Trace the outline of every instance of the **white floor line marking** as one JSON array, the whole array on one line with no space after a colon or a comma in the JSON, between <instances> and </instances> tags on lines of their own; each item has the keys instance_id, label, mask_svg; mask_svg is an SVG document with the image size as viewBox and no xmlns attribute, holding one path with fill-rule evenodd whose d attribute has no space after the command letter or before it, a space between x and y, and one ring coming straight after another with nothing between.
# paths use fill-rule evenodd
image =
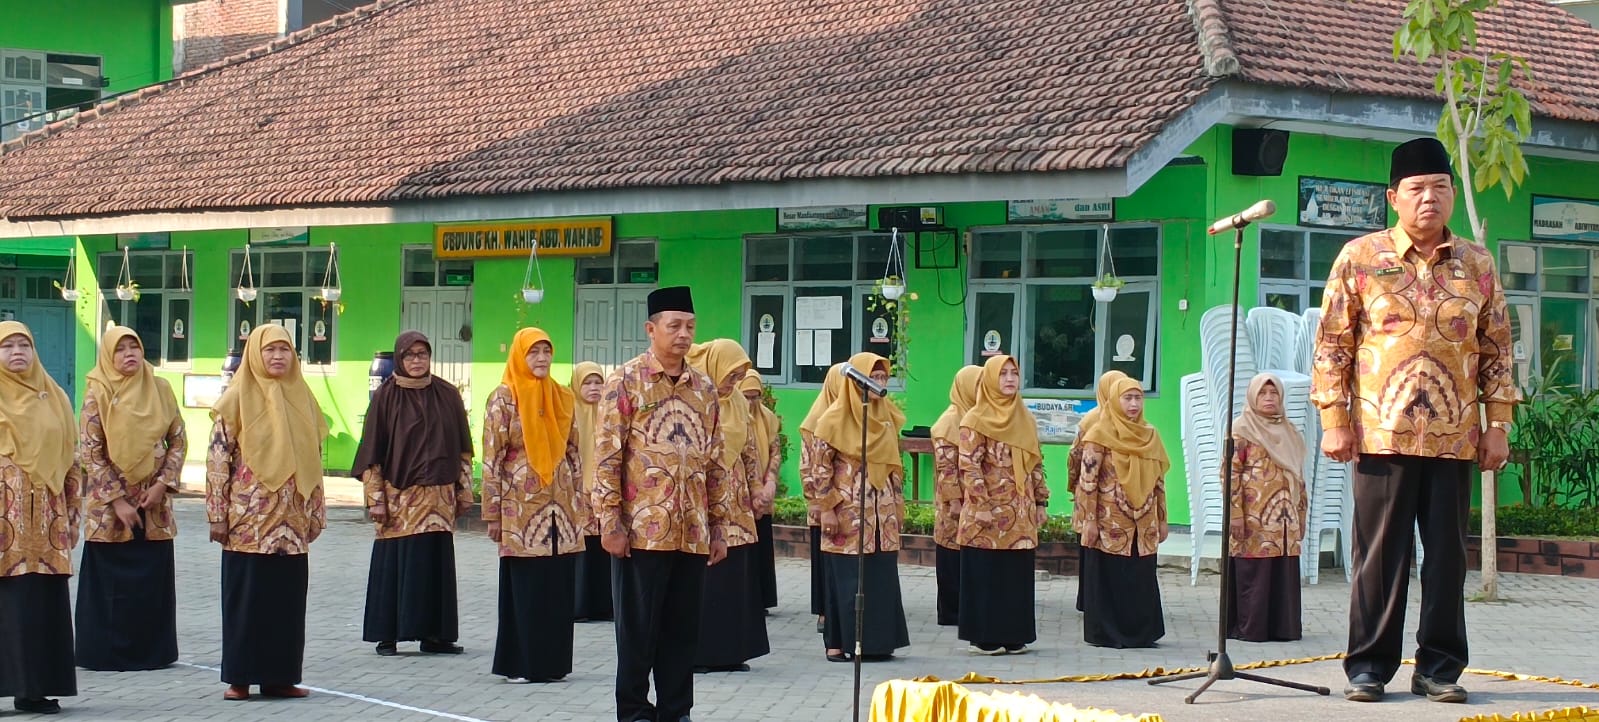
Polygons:
<instances>
[{"instance_id":1,"label":"white floor line marking","mask_svg":"<svg viewBox=\"0 0 1599 722\"><path fill-rule=\"evenodd\" d=\"M456 720L460 722L490 722L482 719L440 711L422 708L352 693L328 689L302 684L301 687L317 693L333 695L377 705L408 711L420 713L446 719ZM216 672L221 672L218 667L197 664L179 661L176 665L197 669Z\"/></svg>"}]
</instances>

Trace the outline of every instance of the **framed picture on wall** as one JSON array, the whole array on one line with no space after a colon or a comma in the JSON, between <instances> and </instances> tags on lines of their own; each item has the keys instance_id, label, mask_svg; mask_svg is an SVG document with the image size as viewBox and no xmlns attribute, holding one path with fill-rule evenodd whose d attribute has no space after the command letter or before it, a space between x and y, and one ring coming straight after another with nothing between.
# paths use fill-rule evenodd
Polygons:
<instances>
[{"instance_id":1,"label":"framed picture on wall","mask_svg":"<svg viewBox=\"0 0 1599 722\"><path fill-rule=\"evenodd\" d=\"M1387 227L1388 209L1386 194L1387 187L1383 184L1322 178L1310 176L1299 176L1298 223L1303 226L1311 226L1369 231L1381 230Z\"/></svg>"}]
</instances>

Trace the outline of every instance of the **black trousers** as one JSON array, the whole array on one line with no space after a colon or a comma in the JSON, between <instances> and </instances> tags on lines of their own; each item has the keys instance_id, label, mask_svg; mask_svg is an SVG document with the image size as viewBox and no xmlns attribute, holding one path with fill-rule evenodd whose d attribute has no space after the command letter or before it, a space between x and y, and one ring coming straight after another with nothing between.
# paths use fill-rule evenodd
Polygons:
<instances>
[{"instance_id":1,"label":"black trousers","mask_svg":"<svg viewBox=\"0 0 1599 722\"><path fill-rule=\"evenodd\" d=\"M1416 672L1443 682L1456 682L1467 665L1468 651L1463 590L1466 571L1466 531L1471 494L1469 461L1394 455L1361 455L1355 463L1353 482L1354 513L1352 543L1353 574L1348 651L1344 666L1347 676L1371 673L1386 683L1392 679L1400 666L1410 570L1414 556L1414 528L1418 527L1425 553L1420 575L1422 587L1416 658Z\"/></svg>"},{"instance_id":2,"label":"black trousers","mask_svg":"<svg viewBox=\"0 0 1599 722\"><path fill-rule=\"evenodd\" d=\"M612 560L612 584L617 648L616 696L619 722L651 721L675 722L689 715L693 704L693 668L699 632L703 582L708 556L679 552L633 550L628 558ZM651 704L648 699L652 671L656 690L656 705Z\"/></svg>"}]
</instances>

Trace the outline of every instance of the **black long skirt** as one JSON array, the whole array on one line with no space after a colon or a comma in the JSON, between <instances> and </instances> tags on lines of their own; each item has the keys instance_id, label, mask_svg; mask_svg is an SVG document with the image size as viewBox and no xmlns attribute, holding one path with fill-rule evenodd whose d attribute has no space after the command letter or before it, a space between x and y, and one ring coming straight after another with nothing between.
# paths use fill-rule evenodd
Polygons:
<instances>
[{"instance_id":1,"label":"black long skirt","mask_svg":"<svg viewBox=\"0 0 1599 722\"><path fill-rule=\"evenodd\" d=\"M937 625L942 626L956 626L959 622L959 617L961 586L961 551L935 544L936 606Z\"/></svg>"},{"instance_id":2,"label":"black long skirt","mask_svg":"<svg viewBox=\"0 0 1599 722\"><path fill-rule=\"evenodd\" d=\"M224 551L221 562L222 614L222 646L221 681L230 685L291 686L301 682L305 642L306 605L308 586L308 555L258 554Z\"/></svg>"},{"instance_id":3,"label":"black long skirt","mask_svg":"<svg viewBox=\"0 0 1599 722\"><path fill-rule=\"evenodd\" d=\"M499 619L492 673L509 678L523 678L535 681L547 681L560 679L571 673L573 665L573 617L575 571L579 553L546 557L501 557L499 581Z\"/></svg>"},{"instance_id":4,"label":"black long skirt","mask_svg":"<svg viewBox=\"0 0 1599 722\"><path fill-rule=\"evenodd\" d=\"M76 678L73 656L73 627L68 575L28 574L0 577L0 696L33 699L77 695Z\"/></svg>"},{"instance_id":5,"label":"black long skirt","mask_svg":"<svg viewBox=\"0 0 1599 722\"><path fill-rule=\"evenodd\" d=\"M1300 559L1297 555L1266 558L1231 558L1232 569L1229 579L1229 637L1251 642L1294 641L1302 638Z\"/></svg>"},{"instance_id":6,"label":"black long skirt","mask_svg":"<svg viewBox=\"0 0 1599 722\"><path fill-rule=\"evenodd\" d=\"M865 604L864 634L861 652L867 657L885 657L910 644L907 623L903 607L897 565L897 552L879 552L866 555ZM854 653L856 617L854 607L858 576L858 557L854 555L823 553L827 576L824 639L827 648Z\"/></svg>"},{"instance_id":7,"label":"black long skirt","mask_svg":"<svg viewBox=\"0 0 1599 722\"><path fill-rule=\"evenodd\" d=\"M759 590L762 609L775 608L778 604L778 591L775 564L775 546L773 534L773 517L769 514L757 520L758 541L753 550L755 566L755 579Z\"/></svg>"},{"instance_id":8,"label":"black long skirt","mask_svg":"<svg viewBox=\"0 0 1599 722\"><path fill-rule=\"evenodd\" d=\"M1108 554L1096 549L1085 548L1080 575L1080 587L1083 604L1084 640L1091 645L1112 648L1153 648L1164 635L1164 621L1158 585L1156 555L1124 556Z\"/></svg>"},{"instance_id":9,"label":"black long skirt","mask_svg":"<svg viewBox=\"0 0 1599 722\"><path fill-rule=\"evenodd\" d=\"M453 533L440 531L374 541L369 572L362 639L369 642L391 642L420 641L453 642L458 639L458 602Z\"/></svg>"},{"instance_id":10,"label":"black long skirt","mask_svg":"<svg viewBox=\"0 0 1599 722\"><path fill-rule=\"evenodd\" d=\"M821 548L821 530L819 526L810 526L810 589L811 613L815 615L825 615L826 599L826 573Z\"/></svg>"},{"instance_id":11,"label":"black long skirt","mask_svg":"<svg viewBox=\"0 0 1599 722\"><path fill-rule=\"evenodd\" d=\"M961 572L958 635L960 639L988 649L1000 646L1013 648L1018 645L1029 644L1037 640L1034 604L1034 549L994 550L962 547L959 554Z\"/></svg>"},{"instance_id":12,"label":"black long skirt","mask_svg":"<svg viewBox=\"0 0 1599 722\"><path fill-rule=\"evenodd\" d=\"M705 570L701 602L701 617L694 666L715 669L734 666L769 653L770 649L762 606L754 576L757 565L755 544L728 548L727 558Z\"/></svg>"},{"instance_id":13,"label":"black long skirt","mask_svg":"<svg viewBox=\"0 0 1599 722\"><path fill-rule=\"evenodd\" d=\"M610 621L614 619L611 585L611 555L605 551L599 536L585 536L585 550L581 553L576 565L575 580L576 596L574 614L576 619L587 621Z\"/></svg>"},{"instance_id":14,"label":"black long skirt","mask_svg":"<svg viewBox=\"0 0 1599 722\"><path fill-rule=\"evenodd\" d=\"M80 565L76 609L76 665L95 671L138 671L164 668L178 659L174 542L170 540L150 541L139 538L121 543L85 542Z\"/></svg>"}]
</instances>

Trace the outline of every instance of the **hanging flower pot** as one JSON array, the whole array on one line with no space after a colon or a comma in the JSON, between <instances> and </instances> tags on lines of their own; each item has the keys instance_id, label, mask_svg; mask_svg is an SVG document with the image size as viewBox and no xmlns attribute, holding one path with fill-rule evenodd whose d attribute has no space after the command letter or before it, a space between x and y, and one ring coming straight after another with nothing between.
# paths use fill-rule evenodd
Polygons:
<instances>
[{"instance_id":1,"label":"hanging flower pot","mask_svg":"<svg viewBox=\"0 0 1599 722\"><path fill-rule=\"evenodd\" d=\"M250 250L250 244L246 242L244 250L244 259L238 284L235 289L237 299L245 303L253 302L257 297L257 290L254 283Z\"/></svg>"},{"instance_id":2,"label":"hanging flower pot","mask_svg":"<svg viewBox=\"0 0 1599 722\"><path fill-rule=\"evenodd\" d=\"M322 285L320 289L320 297L324 302L333 303L338 301L342 296L341 279L336 260L336 244L329 244L329 258Z\"/></svg>"},{"instance_id":3,"label":"hanging flower pot","mask_svg":"<svg viewBox=\"0 0 1599 722\"><path fill-rule=\"evenodd\" d=\"M522 291L523 301L528 304L536 304L541 302L545 294L541 270L537 257L538 245L536 238L531 246L528 265L524 275L524 283ZM535 273L538 281L534 282Z\"/></svg>"},{"instance_id":4,"label":"hanging flower pot","mask_svg":"<svg viewBox=\"0 0 1599 722\"><path fill-rule=\"evenodd\" d=\"M1119 289L1116 287L1110 287L1094 286L1091 291L1094 298L1097 302L1104 303L1108 303L1112 301L1117 297Z\"/></svg>"},{"instance_id":5,"label":"hanging flower pot","mask_svg":"<svg viewBox=\"0 0 1599 722\"><path fill-rule=\"evenodd\" d=\"M76 302L82 294L76 287L76 252L69 257L69 263L65 278L59 282L52 282L59 292L63 300L67 302Z\"/></svg>"},{"instance_id":6,"label":"hanging flower pot","mask_svg":"<svg viewBox=\"0 0 1599 722\"><path fill-rule=\"evenodd\" d=\"M1103 224L1102 229L1103 244L1100 258L1102 275L1093 283L1091 291L1095 300L1100 303L1109 303L1117 297L1120 288L1125 285L1125 281L1116 276L1114 266L1114 260L1110 245L1110 230L1108 224Z\"/></svg>"},{"instance_id":7,"label":"hanging flower pot","mask_svg":"<svg viewBox=\"0 0 1599 722\"><path fill-rule=\"evenodd\" d=\"M138 285L131 277L129 253L128 247L124 246L123 251L122 266L119 272L117 282L113 290L114 297L120 301L137 301L139 297Z\"/></svg>"},{"instance_id":8,"label":"hanging flower pot","mask_svg":"<svg viewBox=\"0 0 1599 722\"><path fill-rule=\"evenodd\" d=\"M884 275L879 284L879 292L882 297L888 300L897 300L905 294L906 289L904 259L899 251L898 232L897 227L892 229L891 241Z\"/></svg>"}]
</instances>

